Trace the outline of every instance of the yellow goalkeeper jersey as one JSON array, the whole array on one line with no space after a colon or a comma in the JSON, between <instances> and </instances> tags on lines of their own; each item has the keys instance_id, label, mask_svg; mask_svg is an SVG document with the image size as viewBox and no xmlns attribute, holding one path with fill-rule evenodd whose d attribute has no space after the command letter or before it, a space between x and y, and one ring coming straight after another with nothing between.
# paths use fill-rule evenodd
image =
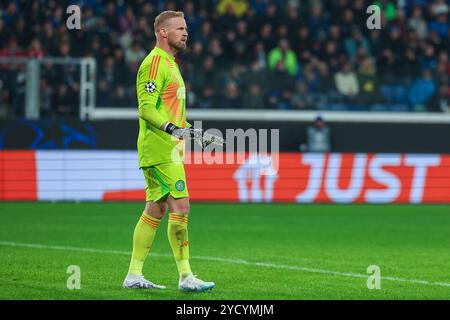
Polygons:
<instances>
[{"instance_id":1,"label":"yellow goalkeeper jersey","mask_svg":"<svg viewBox=\"0 0 450 320\"><path fill-rule=\"evenodd\" d=\"M185 110L186 100L186 94L185 85L177 64L174 57L160 48L155 47L146 58L142 62L138 71L136 83L136 88L138 100L139 116L139 133L137 145L140 168L152 166L157 164L178 161L182 161L184 154L184 141L175 139L167 133L159 129L164 122L168 121L180 127L187 127L191 126L186 122L186 114Z\"/></svg>"}]
</instances>

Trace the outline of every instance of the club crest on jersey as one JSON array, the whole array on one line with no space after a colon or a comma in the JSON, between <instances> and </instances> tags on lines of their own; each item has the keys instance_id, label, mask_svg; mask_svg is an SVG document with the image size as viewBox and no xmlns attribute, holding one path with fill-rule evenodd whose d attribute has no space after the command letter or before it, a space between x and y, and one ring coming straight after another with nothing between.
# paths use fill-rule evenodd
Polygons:
<instances>
[{"instance_id":1,"label":"club crest on jersey","mask_svg":"<svg viewBox=\"0 0 450 320\"><path fill-rule=\"evenodd\" d=\"M151 81L149 82L147 82L145 86L145 90L150 93L152 93L156 91L156 86L155 82Z\"/></svg>"},{"instance_id":2,"label":"club crest on jersey","mask_svg":"<svg viewBox=\"0 0 450 320\"><path fill-rule=\"evenodd\" d=\"M186 91L185 87L180 87L179 89L178 87L177 93L177 97L179 100L184 99L185 101L186 97Z\"/></svg>"},{"instance_id":3,"label":"club crest on jersey","mask_svg":"<svg viewBox=\"0 0 450 320\"><path fill-rule=\"evenodd\" d=\"M176 189L179 191L183 191L185 188L185 184L183 180L178 180L175 184Z\"/></svg>"}]
</instances>

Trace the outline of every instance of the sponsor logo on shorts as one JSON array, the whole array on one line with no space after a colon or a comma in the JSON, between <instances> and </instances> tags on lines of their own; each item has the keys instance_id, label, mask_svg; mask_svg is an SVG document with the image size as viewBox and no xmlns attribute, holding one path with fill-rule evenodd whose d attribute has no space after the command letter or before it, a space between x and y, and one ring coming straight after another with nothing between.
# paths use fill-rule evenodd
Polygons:
<instances>
[{"instance_id":1,"label":"sponsor logo on shorts","mask_svg":"<svg viewBox=\"0 0 450 320\"><path fill-rule=\"evenodd\" d=\"M175 188L179 191L183 191L185 188L185 184L183 180L178 180L175 184Z\"/></svg>"}]
</instances>

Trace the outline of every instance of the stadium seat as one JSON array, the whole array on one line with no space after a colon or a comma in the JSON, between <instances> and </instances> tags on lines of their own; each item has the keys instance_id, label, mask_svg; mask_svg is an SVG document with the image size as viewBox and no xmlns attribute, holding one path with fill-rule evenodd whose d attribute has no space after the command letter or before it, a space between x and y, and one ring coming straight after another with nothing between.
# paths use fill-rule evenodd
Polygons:
<instances>
[{"instance_id":1,"label":"stadium seat","mask_svg":"<svg viewBox=\"0 0 450 320\"><path fill-rule=\"evenodd\" d=\"M328 106L328 110L333 111L345 111L349 110L349 106L345 104L339 103L335 103L333 104L329 104Z\"/></svg>"},{"instance_id":2,"label":"stadium seat","mask_svg":"<svg viewBox=\"0 0 450 320\"><path fill-rule=\"evenodd\" d=\"M394 101L394 93L393 86L389 85L382 85L380 88L380 92L382 96L387 102L391 102Z\"/></svg>"},{"instance_id":3,"label":"stadium seat","mask_svg":"<svg viewBox=\"0 0 450 320\"><path fill-rule=\"evenodd\" d=\"M373 104L375 105L371 105L369 109L370 111L385 112L389 110L388 105L386 104Z\"/></svg>"},{"instance_id":4,"label":"stadium seat","mask_svg":"<svg viewBox=\"0 0 450 320\"><path fill-rule=\"evenodd\" d=\"M400 103L396 104L390 105L390 111L397 112L406 112L410 111L409 109L409 105L405 103Z\"/></svg>"}]
</instances>

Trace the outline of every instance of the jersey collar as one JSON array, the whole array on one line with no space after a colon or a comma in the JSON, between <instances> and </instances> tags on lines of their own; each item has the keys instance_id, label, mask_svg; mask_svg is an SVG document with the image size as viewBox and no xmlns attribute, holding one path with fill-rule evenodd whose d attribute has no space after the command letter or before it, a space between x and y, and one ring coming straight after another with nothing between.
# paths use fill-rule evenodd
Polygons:
<instances>
[{"instance_id":1,"label":"jersey collar","mask_svg":"<svg viewBox=\"0 0 450 320\"><path fill-rule=\"evenodd\" d=\"M155 47L154 50L156 53L162 56L170 59L174 61L175 61L175 57L170 54L164 50L158 47Z\"/></svg>"}]
</instances>

